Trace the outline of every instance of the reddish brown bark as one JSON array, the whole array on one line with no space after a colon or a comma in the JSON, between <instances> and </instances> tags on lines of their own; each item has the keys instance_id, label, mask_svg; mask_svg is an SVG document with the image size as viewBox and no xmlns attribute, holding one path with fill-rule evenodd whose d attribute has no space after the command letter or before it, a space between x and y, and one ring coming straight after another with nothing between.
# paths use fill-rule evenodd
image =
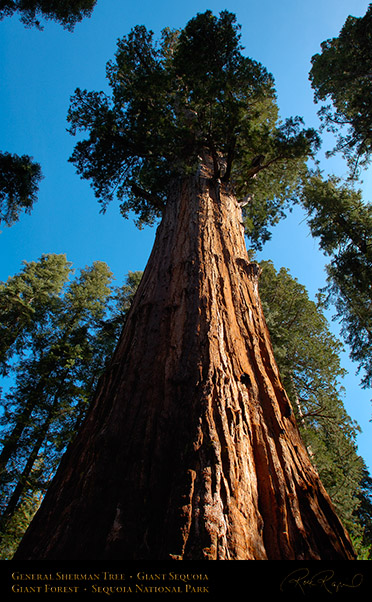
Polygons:
<instances>
[{"instance_id":1,"label":"reddish brown bark","mask_svg":"<svg viewBox=\"0 0 372 602\"><path fill-rule=\"evenodd\" d=\"M174 186L151 255L115 355L98 388L92 407L75 441L68 450L41 507L24 538L15 559L354 559L353 549L301 441L289 401L280 380L259 299L257 268L248 261L238 202L228 190L211 179L211 174L206 167L197 174Z\"/></svg>"}]
</instances>

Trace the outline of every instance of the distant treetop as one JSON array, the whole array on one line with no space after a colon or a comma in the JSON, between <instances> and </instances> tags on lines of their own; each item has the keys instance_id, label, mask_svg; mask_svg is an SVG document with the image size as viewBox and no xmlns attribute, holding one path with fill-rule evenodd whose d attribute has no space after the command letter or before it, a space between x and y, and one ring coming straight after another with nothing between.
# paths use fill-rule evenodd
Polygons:
<instances>
[{"instance_id":1,"label":"distant treetop","mask_svg":"<svg viewBox=\"0 0 372 602\"><path fill-rule=\"evenodd\" d=\"M13 225L19 218L22 211L29 213L31 212L33 205L36 201L42 174L40 165L27 155L20 156L6 152L0 152L0 223L9 226Z\"/></svg>"},{"instance_id":2,"label":"distant treetop","mask_svg":"<svg viewBox=\"0 0 372 602\"><path fill-rule=\"evenodd\" d=\"M40 18L48 20L54 20L59 23L66 29L72 31L76 23L80 21L84 18L90 16L97 1L98 0L0 0L0 20L15 13L19 13L21 22L28 27L34 26L39 29L43 29Z\"/></svg>"}]
</instances>

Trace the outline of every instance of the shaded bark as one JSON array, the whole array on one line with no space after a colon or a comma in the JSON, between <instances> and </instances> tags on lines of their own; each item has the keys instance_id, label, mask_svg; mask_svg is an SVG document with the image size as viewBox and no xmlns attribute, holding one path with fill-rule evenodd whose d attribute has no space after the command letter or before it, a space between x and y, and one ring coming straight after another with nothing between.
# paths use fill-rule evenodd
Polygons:
<instances>
[{"instance_id":1,"label":"shaded bark","mask_svg":"<svg viewBox=\"0 0 372 602\"><path fill-rule=\"evenodd\" d=\"M23 559L354 559L352 547L302 443L289 401L280 380L259 299L257 267L248 261L239 205L226 186L212 178L212 169L205 164L196 176L173 185L163 219L158 229L155 244L112 361L100 382L93 403L77 437L65 455L44 500L14 558Z\"/></svg>"}]
</instances>

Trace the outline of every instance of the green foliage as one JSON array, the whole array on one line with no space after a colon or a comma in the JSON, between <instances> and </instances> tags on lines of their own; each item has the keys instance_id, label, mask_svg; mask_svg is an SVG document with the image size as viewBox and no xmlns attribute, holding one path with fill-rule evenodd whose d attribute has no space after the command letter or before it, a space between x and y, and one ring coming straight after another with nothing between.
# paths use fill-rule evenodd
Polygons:
<instances>
[{"instance_id":1,"label":"green foliage","mask_svg":"<svg viewBox=\"0 0 372 602\"><path fill-rule=\"evenodd\" d=\"M67 279L71 270L64 256L44 256L40 261L26 264L23 272L1 285L5 309L7 299L15 299L20 303L15 303L10 312L3 311L3 318L11 321L2 325L6 332L11 331L13 341L8 335L8 348L5 354L8 359L7 369L13 373L13 385L5 394L0 422L2 427L0 465L3 470L1 477L2 487L1 502L3 517L2 526L8 524L25 493L43 488L46 474L54 470L71 435L75 431L88 402L91 389L99 375L92 372L91 360L95 352L94 345L95 333L101 329L112 276L106 265L101 262L95 262L92 267L82 270L79 277L67 285ZM36 461L42 466L42 470L35 471ZM15 321L19 326L18 330L11 327ZM13 348L13 362L8 362Z\"/></svg>"},{"instance_id":2,"label":"green foliage","mask_svg":"<svg viewBox=\"0 0 372 602\"><path fill-rule=\"evenodd\" d=\"M10 520L6 531L1 539L0 560L10 560L13 556L27 528L40 505L42 497L41 492L27 492L23 497L22 501L14 514Z\"/></svg>"},{"instance_id":3,"label":"green foliage","mask_svg":"<svg viewBox=\"0 0 372 602\"><path fill-rule=\"evenodd\" d=\"M312 58L312 66L310 77L317 101L331 101L332 105L324 105L320 111L320 115L327 129L337 135L338 141L333 153L341 151L349 162L353 178L357 173L358 166L370 162L372 147L372 116L370 99L372 94L372 83L370 71L370 63L372 51L372 3L363 17L357 18L349 16L344 25L338 37L324 41L321 45L322 51Z\"/></svg>"},{"instance_id":4,"label":"green foliage","mask_svg":"<svg viewBox=\"0 0 372 602\"><path fill-rule=\"evenodd\" d=\"M118 289L113 297L116 307L112 311L113 319L120 319L124 324L130 308L135 294L142 278L143 272L139 271L133 272L129 271L124 283L123 286Z\"/></svg>"},{"instance_id":5,"label":"green foliage","mask_svg":"<svg viewBox=\"0 0 372 602\"><path fill-rule=\"evenodd\" d=\"M43 255L38 262L24 262L23 268L20 273L11 277L4 283L0 283L0 366L2 374L6 374L9 368L8 361L16 353L20 353L28 346L28 339L36 324L41 324L47 321L51 309L59 305L58 297L71 272L71 266L64 255Z\"/></svg>"},{"instance_id":6,"label":"green foliage","mask_svg":"<svg viewBox=\"0 0 372 602\"><path fill-rule=\"evenodd\" d=\"M360 502L360 504L356 512L357 519L362 527L362 533L359 540L359 547L363 550L364 558L362 558L372 560L372 483L372 478L368 472L366 466L364 466L362 475L361 487L358 495Z\"/></svg>"},{"instance_id":7,"label":"green foliage","mask_svg":"<svg viewBox=\"0 0 372 602\"><path fill-rule=\"evenodd\" d=\"M0 307L3 336L3 364L11 378L1 404L0 503L2 517L0 523L3 557L8 557L14 550L49 483L69 442L76 432L86 413L92 393L113 352L137 287L141 278L142 272L130 272L121 288L111 286L112 275L105 263L97 262L84 269L71 281L71 266L63 255L45 255L36 262L25 263L21 272L0 285Z\"/></svg>"},{"instance_id":8,"label":"green foliage","mask_svg":"<svg viewBox=\"0 0 372 602\"><path fill-rule=\"evenodd\" d=\"M169 188L174 180L194 173L206 154L213 158L214 178L231 185L239 197L250 193L253 199L246 222L247 230L256 246L269 236L267 228L280 218L283 205L297 193L301 178L306 172L306 159L318 148L319 140L313 129L303 129L301 118L289 118L283 123L279 122L273 78L260 63L244 56L241 51L239 27L232 12L224 11L217 17L208 10L192 19L181 32L165 29L157 42L152 33L143 26L137 26L119 41L115 58L107 67L107 76L112 92L110 97L102 92L90 92L77 89L72 99L68 115L71 133L88 132L88 138L77 143L71 159L82 177L90 180L103 209L116 196L120 201L122 214L126 216L133 211L138 217L138 224L152 224L161 214L166 204ZM259 154L265 158L260 166L252 166L252 161Z\"/></svg>"},{"instance_id":9,"label":"green foliage","mask_svg":"<svg viewBox=\"0 0 372 602\"><path fill-rule=\"evenodd\" d=\"M0 0L0 21L5 17L11 16L15 13L19 13L21 22L27 27L35 26L39 29L43 29L40 19L53 20L59 23L67 30L73 30L75 25L84 18L90 16L97 1L98 0Z\"/></svg>"},{"instance_id":10,"label":"green foliage","mask_svg":"<svg viewBox=\"0 0 372 602\"><path fill-rule=\"evenodd\" d=\"M359 497L361 486L363 463L361 458L357 455L355 439L359 429L348 415L343 405L341 384L344 371L341 367L339 355L342 348L341 344L330 332L327 321L319 306L309 299L306 289L290 276L287 270L282 268L277 272L271 262L261 262L260 295L266 320L270 333L275 356L284 385L291 400L302 436L323 483L336 507L341 519L356 537L362 535L362 529L355 517L360 502Z\"/></svg>"},{"instance_id":11,"label":"green foliage","mask_svg":"<svg viewBox=\"0 0 372 602\"><path fill-rule=\"evenodd\" d=\"M2 222L9 226L15 223L19 218L21 211L30 212L34 203L37 199L38 186L42 177L40 165L33 162L29 156L24 155L20 157L16 155L5 152L0 154L0 223Z\"/></svg>"},{"instance_id":12,"label":"green foliage","mask_svg":"<svg viewBox=\"0 0 372 602\"><path fill-rule=\"evenodd\" d=\"M364 372L362 383L364 387L370 387L372 383L372 363L371 359L372 339L372 293L371 289L372 273L372 206L362 201L361 193L341 184L335 177L324 182L318 175L308 180L303 190L302 202L309 215L309 225L313 236L319 237L320 247L332 260L327 267L328 277L327 296L325 300L326 305L334 304L337 318L341 324L343 337L350 347L350 356Z\"/></svg>"}]
</instances>

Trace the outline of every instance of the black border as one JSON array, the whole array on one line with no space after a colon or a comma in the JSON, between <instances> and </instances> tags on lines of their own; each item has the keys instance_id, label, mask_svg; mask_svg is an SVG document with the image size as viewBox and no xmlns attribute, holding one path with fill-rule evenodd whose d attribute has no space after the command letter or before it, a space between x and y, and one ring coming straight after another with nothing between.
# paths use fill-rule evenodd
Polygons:
<instances>
[{"instance_id":1,"label":"black border","mask_svg":"<svg viewBox=\"0 0 372 602\"><path fill-rule=\"evenodd\" d=\"M123 600L129 602L143 599L155 602L162 600L196 600L201 601L238 599L242 601L270 596L274 599L287 600L356 600L370 599L372 591L372 566L369 561L200 561L93 561L0 561L1 581L0 591L6 602L14 602L34 599L52 601L63 600ZM91 579L80 578L87 574Z\"/></svg>"}]
</instances>

